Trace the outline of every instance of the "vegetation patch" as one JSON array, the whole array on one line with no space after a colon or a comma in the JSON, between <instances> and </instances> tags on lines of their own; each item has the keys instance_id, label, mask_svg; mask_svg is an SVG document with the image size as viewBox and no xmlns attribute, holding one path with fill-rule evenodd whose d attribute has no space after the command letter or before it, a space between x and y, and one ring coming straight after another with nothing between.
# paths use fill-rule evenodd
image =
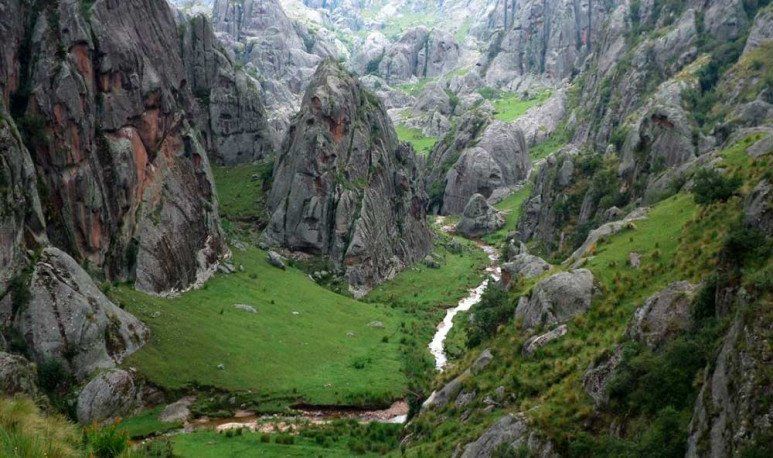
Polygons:
<instances>
[{"instance_id":1,"label":"vegetation patch","mask_svg":"<svg viewBox=\"0 0 773 458\"><path fill-rule=\"evenodd\" d=\"M512 122L524 114L529 109L545 102L551 95L550 91L542 91L536 94L523 96L515 93L504 93L494 100L494 115L495 119L505 122Z\"/></svg>"},{"instance_id":2,"label":"vegetation patch","mask_svg":"<svg viewBox=\"0 0 773 458\"><path fill-rule=\"evenodd\" d=\"M431 152L437 141L437 137L425 136L420 129L407 127L399 124L394 126L399 140L407 143L408 142L419 155L426 156Z\"/></svg>"},{"instance_id":3,"label":"vegetation patch","mask_svg":"<svg viewBox=\"0 0 773 458\"><path fill-rule=\"evenodd\" d=\"M147 324L151 330L151 341L126 361L126 365L134 367L153 383L166 389L183 391L201 387L241 393L244 400L251 399L253 408L277 408L298 402L337 405L384 405L404 395L406 380L402 373L399 343L402 332L399 323L405 318L401 311L376 304L366 304L334 293L318 285L297 269L279 270L265 262L266 253L253 247L244 251L234 250L233 264L239 267L237 272L214 277L202 288L171 299L151 296L123 286L111 290L111 298ZM237 308L238 303L254 307L256 314ZM363 368L354 368L354 361L367 361ZM383 328L367 326L375 320L384 324Z\"/></svg>"}]
</instances>

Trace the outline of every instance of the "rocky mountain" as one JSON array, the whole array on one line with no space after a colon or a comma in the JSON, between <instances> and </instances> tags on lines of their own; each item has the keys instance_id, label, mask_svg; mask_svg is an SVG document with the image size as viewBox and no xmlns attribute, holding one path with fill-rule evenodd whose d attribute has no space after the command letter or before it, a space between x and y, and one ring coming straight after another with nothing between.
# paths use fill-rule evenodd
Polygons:
<instances>
[{"instance_id":1,"label":"rocky mountain","mask_svg":"<svg viewBox=\"0 0 773 458\"><path fill-rule=\"evenodd\" d=\"M273 183L268 201L271 220L263 236L267 243L280 245L290 250L325 256L342 271L355 295L361 295L375 285L394 276L398 271L422 258L430 250L431 238L426 219L426 197L414 155L410 148L398 142L394 129L381 102L361 86L358 80L335 61L327 60L320 65L306 91L300 110L293 120L275 166Z\"/></svg>"},{"instance_id":2,"label":"rocky mountain","mask_svg":"<svg viewBox=\"0 0 773 458\"><path fill-rule=\"evenodd\" d=\"M2 194L2 240L0 276L0 313L3 350L20 351L40 365L58 364L78 382L87 381L97 371L115 367L147 341L148 328L112 302L98 286L98 281L132 282L136 289L163 296L201 286L229 254L221 227L209 160L225 163L250 161L273 153L274 140L258 90L216 41L208 21L201 16L178 25L168 4L161 0L76 2L32 2L9 0L1 3L0 35L5 44L0 67L0 127Z\"/></svg>"}]
</instances>

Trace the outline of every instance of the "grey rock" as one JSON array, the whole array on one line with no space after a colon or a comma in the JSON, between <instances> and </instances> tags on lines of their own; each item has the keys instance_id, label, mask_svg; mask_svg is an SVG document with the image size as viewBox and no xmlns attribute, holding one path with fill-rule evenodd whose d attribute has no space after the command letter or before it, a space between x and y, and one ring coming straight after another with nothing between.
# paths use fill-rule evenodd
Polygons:
<instances>
[{"instance_id":1,"label":"grey rock","mask_svg":"<svg viewBox=\"0 0 773 458\"><path fill-rule=\"evenodd\" d=\"M596 362L590 365L583 376L583 386L585 391L593 400L596 406L600 407L608 403L609 399L607 388L622 360L622 347L618 346L610 355L607 355Z\"/></svg>"},{"instance_id":2,"label":"grey rock","mask_svg":"<svg viewBox=\"0 0 773 458\"><path fill-rule=\"evenodd\" d=\"M101 373L87 383L78 395L76 409L78 422L82 424L99 423L119 417L131 414L139 405L139 395L140 391L132 375L124 370L115 369Z\"/></svg>"},{"instance_id":3,"label":"grey rock","mask_svg":"<svg viewBox=\"0 0 773 458\"><path fill-rule=\"evenodd\" d=\"M422 26L418 26L407 30L397 43L386 49L378 68L379 74L390 83L406 81L414 77L431 77L440 75L455 68L459 55L459 47L452 35L447 32L437 29L429 30Z\"/></svg>"},{"instance_id":4,"label":"grey rock","mask_svg":"<svg viewBox=\"0 0 773 458\"><path fill-rule=\"evenodd\" d=\"M422 405L422 410L439 409L456 399L462 389L462 383L465 378L469 376L469 371L465 371L465 372L444 385L441 389L434 392L432 394Z\"/></svg>"},{"instance_id":5,"label":"grey rock","mask_svg":"<svg viewBox=\"0 0 773 458\"><path fill-rule=\"evenodd\" d=\"M195 397L189 396L190 397L185 397L177 401L166 406L159 416L159 421L166 423L186 422L191 416L190 408L195 400Z\"/></svg>"},{"instance_id":6,"label":"grey rock","mask_svg":"<svg viewBox=\"0 0 773 458\"><path fill-rule=\"evenodd\" d=\"M641 265L641 256L639 253L635 252L629 252L628 257L628 264L633 268L638 269Z\"/></svg>"},{"instance_id":7,"label":"grey rock","mask_svg":"<svg viewBox=\"0 0 773 458\"><path fill-rule=\"evenodd\" d=\"M759 11L759 12L754 20L748 35L743 52L745 54L757 48L766 42L773 40L773 10L764 8Z\"/></svg>"},{"instance_id":8,"label":"grey rock","mask_svg":"<svg viewBox=\"0 0 773 458\"><path fill-rule=\"evenodd\" d=\"M552 444L541 439L536 432L529 427L526 416L521 413L516 414L507 414L501 418L481 435L477 440L466 445L461 455L462 458L468 458L491 457L502 444L508 444L513 450L528 449L529 456L542 457L558 457Z\"/></svg>"},{"instance_id":9,"label":"grey rock","mask_svg":"<svg viewBox=\"0 0 773 458\"><path fill-rule=\"evenodd\" d=\"M21 356L4 352L0 352L0 392L7 396L11 396L18 393L22 393L36 398L39 393L37 385L38 375L36 365Z\"/></svg>"},{"instance_id":10,"label":"grey rock","mask_svg":"<svg viewBox=\"0 0 773 458\"><path fill-rule=\"evenodd\" d=\"M470 199L466 206L462 215L462 218L456 226L456 232L470 238L478 237L495 231L502 227L505 223L504 216L486 201L486 200L481 194L474 194Z\"/></svg>"},{"instance_id":11,"label":"grey rock","mask_svg":"<svg viewBox=\"0 0 773 458\"><path fill-rule=\"evenodd\" d=\"M286 258L285 258L273 250L269 250L267 254L266 261L271 265L280 269L285 270L286 268Z\"/></svg>"},{"instance_id":12,"label":"grey rock","mask_svg":"<svg viewBox=\"0 0 773 458\"><path fill-rule=\"evenodd\" d=\"M530 356L539 349L551 342L565 335L568 331L567 325L561 325L546 333L530 337L524 344L522 350L522 354L525 356Z\"/></svg>"},{"instance_id":13,"label":"grey rock","mask_svg":"<svg viewBox=\"0 0 773 458\"><path fill-rule=\"evenodd\" d=\"M469 392L461 391L457 396L454 404L456 408L464 408L473 401L477 397L477 392L473 390Z\"/></svg>"},{"instance_id":14,"label":"grey rock","mask_svg":"<svg viewBox=\"0 0 773 458\"><path fill-rule=\"evenodd\" d=\"M749 314L739 313L724 338L721 349L715 360L710 363L706 370L706 376L695 406L689 428L687 457L710 457L715 458L739 455L744 449L765 444L772 424L770 406L760 401L770 390L765 373L773 359L769 343L771 328L770 320Z\"/></svg>"},{"instance_id":15,"label":"grey rock","mask_svg":"<svg viewBox=\"0 0 773 458\"><path fill-rule=\"evenodd\" d=\"M750 227L757 228L769 237L773 234L773 189L768 181L763 179L754 187L747 197L744 206L744 224Z\"/></svg>"},{"instance_id":16,"label":"grey rock","mask_svg":"<svg viewBox=\"0 0 773 458\"><path fill-rule=\"evenodd\" d=\"M459 214L473 195L477 193L488 199L496 189L513 186L525 179L531 166L524 137L520 130L507 124L497 121L490 124L483 132L477 144L464 150L446 175L446 183L443 198L443 214Z\"/></svg>"},{"instance_id":17,"label":"grey rock","mask_svg":"<svg viewBox=\"0 0 773 458\"><path fill-rule=\"evenodd\" d=\"M67 254L53 247L44 249L33 271L30 287L31 297L29 304L18 315L15 325L24 337L35 361L41 363L54 359L59 361L80 380L84 380L95 370L113 367L142 346L148 337L149 330L132 315L116 306L103 294L84 270Z\"/></svg>"},{"instance_id":18,"label":"grey rock","mask_svg":"<svg viewBox=\"0 0 773 458\"><path fill-rule=\"evenodd\" d=\"M268 198L271 220L262 237L266 241L297 251L328 256L334 265L345 271L345 277L355 295L360 296L375 285L395 275L399 270L420 260L431 250L431 234L426 219L426 199L413 153L410 148L398 143L396 134L382 104L336 62L328 60L320 65L305 95L301 110L295 119L275 166L273 185Z\"/></svg>"},{"instance_id":19,"label":"grey rock","mask_svg":"<svg viewBox=\"0 0 773 458\"><path fill-rule=\"evenodd\" d=\"M473 363L470 368L471 372L474 374L480 373L483 369L489 365L493 359L493 355L489 349L485 349L476 359Z\"/></svg>"},{"instance_id":20,"label":"grey rock","mask_svg":"<svg viewBox=\"0 0 773 458\"><path fill-rule=\"evenodd\" d=\"M699 286L683 281L672 283L662 290L648 298L643 305L636 310L631 324L628 331L629 336L652 349L656 349L662 345L690 328L692 324L690 306Z\"/></svg>"},{"instance_id":21,"label":"grey rock","mask_svg":"<svg viewBox=\"0 0 773 458\"><path fill-rule=\"evenodd\" d=\"M368 327L374 328L377 329L382 329L385 327L383 322L379 321L373 321L369 323L368 322Z\"/></svg>"},{"instance_id":22,"label":"grey rock","mask_svg":"<svg viewBox=\"0 0 773 458\"><path fill-rule=\"evenodd\" d=\"M516 254L509 262L502 264L502 275L501 279L504 289L510 289L513 283L523 279L527 279L537 277L550 270L552 266L541 258L527 253Z\"/></svg>"},{"instance_id":23,"label":"grey rock","mask_svg":"<svg viewBox=\"0 0 773 458\"><path fill-rule=\"evenodd\" d=\"M773 133L765 136L747 149L747 153L752 157L756 159L766 154L773 152Z\"/></svg>"},{"instance_id":24,"label":"grey rock","mask_svg":"<svg viewBox=\"0 0 773 458\"><path fill-rule=\"evenodd\" d=\"M563 324L573 317L583 313L590 307L593 290L593 275L588 269L578 269L567 272L561 272L545 279L536 284L528 301L519 301L514 317L521 320L524 327L528 329L540 326L549 326Z\"/></svg>"},{"instance_id":25,"label":"grey rock","mask_svg":"<svg viewBox=\"0 0 773 458\"><path fill-rule=\"evenodd\" d=\"M531 108L523 115L514 121L512 124L523 132L526 142L529 147L533 146L547 139L550 135L556 131L566 114L566 91L562 88L553 93L549 99L540 105Z\"/></svg>"},{"instance_id":26,"label":"grey rock","mask_svg":"<svg viewBox=\"0 0 773 458\"><path fill-rule=\"evenodd\" d=\"M254 314L258 311L252 306L245 304L234 304L234 308L250 313Z\"/></svg>"}]
</instances>

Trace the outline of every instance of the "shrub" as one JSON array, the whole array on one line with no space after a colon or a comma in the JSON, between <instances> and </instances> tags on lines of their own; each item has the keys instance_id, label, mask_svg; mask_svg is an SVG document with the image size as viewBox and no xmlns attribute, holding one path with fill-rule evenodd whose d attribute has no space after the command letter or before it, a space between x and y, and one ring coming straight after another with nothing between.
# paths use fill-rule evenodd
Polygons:
<instances>
[{"instance_id":1,"label":"shrub","mask_svg":"<svg viewBox=\"0 0 773 458\"><path fill-rule=\"evenodd\" d=\"M713 169L703 168L696 172L694 179L693 192L695 202L701 205L706 205L718 201L725 201L733 195L741 185L742 181L739 177L726 177Z\"/></svg>"},{"instance_id":2,"label":"shrub","mask_svg":"<svg viewBox=\"0 0 773 458\"><path fill-rule=\"evenodd\" d=\"M92 455L97 458L113 458L122 454L128 447L128 434L124 431L117 428L118 424L116 423L105 427L100 427L96 424L87 428L84 432L86 443Z\"/></svg>"},{"instance_id":3,"label":"shrub","mask_svg":"<svg viewBox=\"0 0 773 458\"><path fill-rule=\"evenodd\" d=\"M484 292L479 303L474 306L471 311L473 319L469 325L467 336L467 347L471 348L478 345L485 339L494 335L499 326L506 323L512 318L515 307L515 305L506 292L496 286L490 285Z\"/></svg>"},{"instance_id":4,"label":"shrub","mask_svg":"<svg viewBox=\"0 0 773 458\"><path fill-rule=\"evenodd\" d=\"M726 262L740 266L746 261L755 257L765 250L766 243L766 239L763 233L758 229L740 225L736 225L726 235L723 246L721 256Z\"/></svg>"},{"instance_id":5,"label":"shrub","mask_svg":"<svg viewBox=\"0 0 773 458\"><path fill-rule=\"evenodd\" d=\"M45 391L50 393L55 391L60 387L67 384L70 377L59 360L51 358L46 360L38 366L38 385Z\"/></svg>"}]
</instances>

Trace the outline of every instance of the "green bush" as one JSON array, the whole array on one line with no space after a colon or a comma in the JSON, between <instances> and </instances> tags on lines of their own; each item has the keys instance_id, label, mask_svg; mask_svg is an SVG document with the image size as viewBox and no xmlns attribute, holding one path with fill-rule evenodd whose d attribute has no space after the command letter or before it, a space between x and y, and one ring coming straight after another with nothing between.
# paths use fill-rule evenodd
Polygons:
<instances>
[{"instance_id":1,"label":"green bush","mask_svg":"<svg viewBox=\"0 0 773 458\"><path fill-rule=\"evenodd\" d=\"M53 392L59 389L61 386L66 385L70 377L59 360L51 358L46 360L38 366L38 384L40 388L49 393Z\"/></svg>"},{"instance_id":2,"label":"green bush","mask_svg":"<svg viewBox=\"0 0 773 458\"><path fill-rule=\"evenodd\" d=\"M731 177L726 177L720 173L710 168L702 168L697 171L694 177L693 193L695 202L701 205L707 205L717 201L725 201L733 195L734 195L742 183L741 179L735 176Z\"/></svg>"},{"instance_id":3,"label":"green bush","mask_svg":"<svg viewBox=\"0 0 773 458\"><path fill-rule=\"evenodd\" d=\"M117 428L118 424L114 424L104 427L100 427L95 424L84 430L85 441L92 455L96 458L113 458L119 456L127 449L129 444L127 433Z\"/></svg>"},{"instance_id":4,"label":"green bush","mask_svg":"<svg viewBox=\"0 0 773 458\"><path fill-rule=\"evenodd\" d=\"M473 320L469 323L467 333L467 344L468 348L473 348L495 334L499 326L506 323L512 318L515 308L515 304L506 292L494 285L489 285L484 292L479 303L474 306L471 310Z\"/></svg>"}]
</instances>

